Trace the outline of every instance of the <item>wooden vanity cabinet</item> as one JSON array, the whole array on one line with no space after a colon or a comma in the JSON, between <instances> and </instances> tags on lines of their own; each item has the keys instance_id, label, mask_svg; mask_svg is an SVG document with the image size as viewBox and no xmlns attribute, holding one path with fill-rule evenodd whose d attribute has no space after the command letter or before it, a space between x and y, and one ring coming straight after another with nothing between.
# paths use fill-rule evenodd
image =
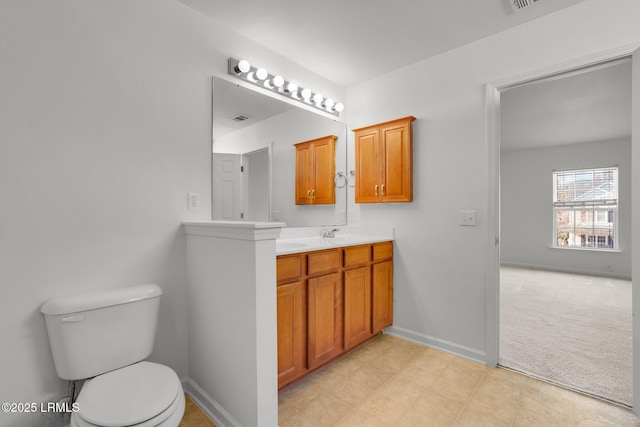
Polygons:
<instances>
[{"instance_id":1,"label":"wooden vanity cabinet","mask_svg":"<svg viewBox=\"0 0 640 427\"><path fill-rule=\"evenodd\" d=\"M280 388L331 360L366 340L393 322L393 242L384 242L287 255L277 256L278 382Z\"/></svg>"},{"instance_id":2,"label":"wooden vanity cabinet","mask_svg":"<svg viewBox=\"0 0 640 427\"><path fill-rule=\"evenodd\" d=\"M355 203L411 202L413 198L412 184L413 178L413 162L412 155L413 147L412 124L416 117L412 116L354 130L355 136L356 179L355 188Z\"/></svg>"},{"instance_id":3,"label":"wooden vanity cabinet","mask_svg":"<svg viewBox=\"0 0 640 427\"><path fill-rule=\"evenodd\" d=\"M321 138L295 144L296 158L295 201L297 205L320 204L335 204L335 187L334 183L335 167L335 147L337 136L333 135L329 135Z\"/></svg>"}]
</instances>

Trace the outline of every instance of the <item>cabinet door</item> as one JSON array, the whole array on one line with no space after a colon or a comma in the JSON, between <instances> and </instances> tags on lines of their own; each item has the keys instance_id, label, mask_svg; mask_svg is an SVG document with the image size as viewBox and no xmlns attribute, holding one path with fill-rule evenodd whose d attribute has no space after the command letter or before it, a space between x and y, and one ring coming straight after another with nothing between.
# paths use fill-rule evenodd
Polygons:
<instances>
[{"instance_id":1,"label":"cabinet door","mask_svg":"<svg viewBox=\"0 0 640 427\"><path fill-rule=\"evenodd\" d=\"M367 339L372 335L372 326L371 307L372 303L371 292L371 275L369 266L348 270L344 272L344 346L346 350Z\"/></svg>"},{"instance_id":2,"label":"cabinet door","mask_svg":"<svg viewBox=\"0 0 640 427\"><path fill-rule=\"evenodd\" d=\"M372 269L372 308L373 330L374 334L391 325L393 321L393 261L391 260L373 264Z\"/></svg>"},{"instance_id":3,"label":"cabinet door","mask_svg":"<svg viewBox=\"0 0 640 427\"><path fill-rule=\"evenodd\" d=\"M335 185L334 181L335 171L335 137L332 136L316 141L313 146L313 177L314 185L312 195L314 204L335 204Z\"/></svg>"},{"instance_id":4,"label":"cabinet door","mask_svg":"<svg viewBox=\"0 0 640 427\"><path fill-rule=\"evenodd\" d=\"M382 164L383 178L380 190L380 195L383 201L388 202L408 202L412 201L412 152L411 121L405 120L381 128L381 134L383 149Z\"/></svg>"},{"instance_id":5,"label":"cabinet door","mask_svg":"<svg viewBox=\"0 0 640 427\"><path fill-rule=\"evenodd\" d=\"M341 276L338 272L308 279L308 362L309 368L314 368L324 363L338 355L342 352L342 309Z\"/></svg>"},{"instance_id":6,"label":"cabinet door","mask_svg":"<svg viewBox=\"0 0 640 427\"><path fill-rule=\"evenodd\" d=\"M303 374L307 371L306 366L306 319L305 288L303 280L277 286L277 334L278 356L278 387L282 387Z\"/></svg>"},{"instance_id":7,"label":"cabinet door","mask_svg":"<svg viewBox=\"0 0 640 427\"><path fill-rule=\"evenodd\" d=\"M313 188L313 145L311 142L296 144L296 160L295 201L297 205L313 204L312 192Z\"/></svg>"},{"instance_id":8,"label":"cabinet door","mask_svg":"<svg viewBox=\"0 0 640 427\"><path fill-rule=\"evenodd\" d=\"M362 130L355 133L355 157L356 161L355 190L355 203L371 203L379 201L380 188L382 183L381 179L380 158L380 137L378 128Z\"/></svg>"}]
</instances>

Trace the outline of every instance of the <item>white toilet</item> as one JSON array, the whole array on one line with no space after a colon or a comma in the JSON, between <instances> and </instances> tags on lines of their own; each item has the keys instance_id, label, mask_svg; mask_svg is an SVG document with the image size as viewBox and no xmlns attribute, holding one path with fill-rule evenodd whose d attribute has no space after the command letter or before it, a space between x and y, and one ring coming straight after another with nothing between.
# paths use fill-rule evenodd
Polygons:
<instances>
[{"instance_id":1,"label":"white toilet","mask_svg":"<svg viewBox=\"0 0 640 427\"><path fill-rule=\"evenodd\" d=\"M57 374L60 378L70 380L86 379L76 401L78 411L71 414L71 427L122 427L126 426L147 427L155 426L176 427L180 424L185 408L185 399L181 383L175 372L167 366L142 360L151 354L155 338L161 290L155 283L52 299L42 304L41 311L44 315Z\"/></svg>"}]
</instances>

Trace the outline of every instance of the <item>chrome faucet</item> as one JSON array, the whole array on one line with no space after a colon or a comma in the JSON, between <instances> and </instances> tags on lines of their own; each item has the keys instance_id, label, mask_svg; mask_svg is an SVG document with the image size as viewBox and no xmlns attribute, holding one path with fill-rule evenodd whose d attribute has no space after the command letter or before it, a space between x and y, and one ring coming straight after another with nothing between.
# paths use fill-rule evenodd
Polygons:
<instances>
[{"instance_id":1,"label":"chrome faucet","mask_svg":"<svg viewBox=\"0 0 640 427\"><path fill-rule=\"evenodd\" d=\"M338 232L339 230L338 228L335 228L331 229L324 229L322 235L323 238L334 238L335 236L335 232Z\"/></svg>"}]
</instances>

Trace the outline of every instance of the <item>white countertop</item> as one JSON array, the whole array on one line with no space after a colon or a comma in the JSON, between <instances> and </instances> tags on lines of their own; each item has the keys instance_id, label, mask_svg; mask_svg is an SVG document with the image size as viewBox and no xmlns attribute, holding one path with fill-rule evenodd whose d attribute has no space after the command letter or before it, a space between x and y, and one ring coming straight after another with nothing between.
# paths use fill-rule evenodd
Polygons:
<instances>
[{"instance_id":1,"label":"white countertop","mask_svg":"<svg viewBox=\"0 0 640 427\"><path fill-rule=\"evenodd\" d=\"M374 243L394 240L393 228L387 227L329 226L325 227L316 227L282 228L280 237L276 239L276 254L280 255L312 251L325 249ZM335 233L335 237L322 237L323 231L337 229Z\"/></svg>"}]
</instances>

